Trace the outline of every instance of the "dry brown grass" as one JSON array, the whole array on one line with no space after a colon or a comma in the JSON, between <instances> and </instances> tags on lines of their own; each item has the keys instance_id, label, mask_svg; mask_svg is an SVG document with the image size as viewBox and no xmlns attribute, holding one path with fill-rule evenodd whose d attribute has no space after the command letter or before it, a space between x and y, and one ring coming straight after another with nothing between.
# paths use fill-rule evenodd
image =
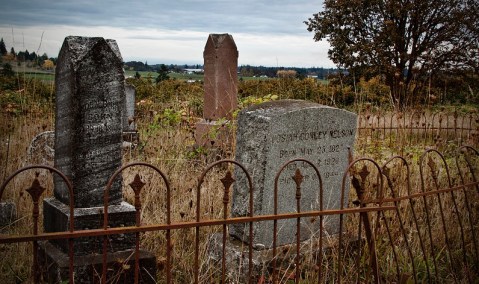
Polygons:
<instances>
[{"instance_id":1,"label":"dry brown grass","mask_svg":"<svg viewBox=\"0 0 479 284\"><path fill-rule=\"evenodd\" d=\"M138 121L141 142L137 147L124 152L124 164L137 161L150 163L163 171L168 178L171 186L171 222L193 221L195 217L197 179L208 163L220 158L233 158L232 149L208 154L193 147L194 141L191 128L187 125L161 126L147 114ZM0 157L2 180L16 170L28 164L27 151L30 142L38 132L54 129L51 115L38 115L33 113L17 116L2 113ZM405 240L399 229L398 219L394 212L386 212L379 220L372 216L373 225L377 226L380 269L386 280L396 279L393 263L397 262L405 273L402 277L411 280L412 265L407 255ZM127 170L123 175L124 195L126 201L133 203L133 194L128 185L138 171L146 185L142 192L142 224L166 223L166 189L164 181L153 171L137 167ZM0 275L8 275L7 282L18 283L30 281L32 244L1 245ZM172 231L173 255L173 275L176 283L187 283L193 279L194 229L181 229ZM32 173L17 177L8 187L2 200L12 200L17 203L18 219L14 224L2 229L1 233L16 234L31 233L31 205L24 190L29 186L33 177ZM221 219L223 212L221 179L227 169L219 168L210 173L202 187L201 219ZM403 200L398 204L405 212L403 220L407 230L407 238L413 251L420 251L420 246L415 234L427 235L427 227L423 225L426 218L422 199L417 199L413 204ZM435 239L434 247L440 267L440 280L453 280L445 251L446 243L443 232L437 197L429 198L431 222ZM201 228L200 269L202 282L213 282L218 280L218 264L210 261L207 256L207 241L210 235L222 229L218 227ZM150 232L141 235L142 247L156 254L158 262L158 276L160 282L164 281L165 251L166 238L164 232ZM365 156L373 157L379 162L384 162L392 152L388 150L389 139L370 140L359 137L355 147ZM421 191L418 162L423 149L422 146L402 149L411 166L411 189L413 193ZM302 244L303 250L307 252L304 256L304 269L303 282L310 283L316 276L315 239ZM350 280L364 280L367 274L368 254L364 251L361 256L358 275L355 256L346 258L343 267ZM326 238L332 248L323 253L326 259L323 263L325 279L335 279L337 269L337 245L334 238ZM358 216L345 216L345 230L353 241L347 243L345 251L354 256L357 249ZM457 230L456 215L449 210L445 218L451 233L450 242L454 244L453 260L462 261L461 255L454 255L461 243ZM396 170L394 183L400 196L406 195L407 179L403 167ZM454 185L461 181L454 166L452 144L443 149L447 152L446 158L451 170ZM427 264L420 253L415 260L418 278L425 281ZM387 234L384 220L388 220L397 253L403 257L395 261ZM280 278L286 284L295 265L290 262L282 266ZM42 185L48 189L46 196L52 195L52 182L47 172L40 172ZM447 187L444 167L439 167L439 181L441 188ZM444 195L440 204L448 210L452 207L451 195ZM418 233L413 221L411 207L415 207L421 226ZM377 181L372 173L369 182L370 188L377 189ZM465 194L458 194L457 198L463 212ZM477 226L477 201L473 213L473 226ZM429 173L424 183L430 188L433 181ZM470 191L468 198L478 200L476 191ZM427 253L432 255L431 244L426 240ZM468 224L469 218L463 215L463 223ZM350 202L356 199L355 194L351 193ZM385 186L385 191L390 196L389 189ZM376 192L368 192L372 197ZM466 178L471 179L470 173Z\"/></svg>"}]
</instances>

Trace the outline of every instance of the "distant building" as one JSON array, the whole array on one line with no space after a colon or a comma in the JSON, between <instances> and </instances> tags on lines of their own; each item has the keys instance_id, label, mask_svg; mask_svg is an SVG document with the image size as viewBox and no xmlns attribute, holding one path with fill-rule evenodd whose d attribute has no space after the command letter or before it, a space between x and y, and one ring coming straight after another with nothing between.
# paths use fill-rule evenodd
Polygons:
<instances>
[{"instance_id":1,"label":"distant building","mask_svg":"<svg viewBox=\"0 0 479 284\"><path fill-rule=\"evenodd\" d=\"M204 70L202 69L184 69L184 72L188 74L199 73L204 73Z\"/></svg>"}]
</instances>

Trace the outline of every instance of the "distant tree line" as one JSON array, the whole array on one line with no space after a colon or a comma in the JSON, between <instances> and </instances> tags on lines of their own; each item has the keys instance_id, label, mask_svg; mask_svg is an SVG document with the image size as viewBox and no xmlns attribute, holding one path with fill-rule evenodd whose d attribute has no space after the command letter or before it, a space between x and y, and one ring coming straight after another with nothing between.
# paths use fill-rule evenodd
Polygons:
<instances>
[{"instance_id":1,"label":"distant tree line","mask_svg":"<svg viewBox=\"0 0 479 284\"><path fill-rule=\"evenodd\" d=\"M307 68L295 67L271 67L259 66L243 65L238 68L239 75L245 77L251 77L255 76L258 77L263 76L272 77L276 77L279 71L289 70L296 71L296 76L299 80L309 76L325 80L331 75L338 73L341 70L334 68L312 67Z\"/></svg>"},{"instance_id":2,"label":"distant tree line","mask_svg":"<svg viewBox=\"0 0 479 284\"><path fill-rule=\"evenodd\" d=\"M181 72L186 69L202 69L204 65L196 64L190 65L186 64L182 65L174 64L165 65L167 64L154 64L150 65L146 60L144 63L139 61L129 61L124 63L125 69L133 71L139 71L152 72L165 71L165 66L168 71L173 72Z\"/></svg>"},{"instance_id":3,"label":"distant tree line","mask_svg":"<svg viewBox=\"0 0 479 284\"><path fill-rule=\"evenodd\" d=\"M311 68L289 67L271 67L259 66L243 65L238 67L238 74L243 77L258 77L262 76L273 77L277 77L278 71L285 70L292 70L296 71L296 77L300 79L310 76L320 79L326 79L330 76L338 73L340 69L334 68L310 67ZM138 61L130 61L124 63L125 69L133 71L138 71L157 72L161 74L168 72L174 72L178 73L183 72L187 69L203 69L204 65L196 64L189 65L187 64L182 65L172 64L167 65L165 64L161 64L149 65L146 61L145 63Z\"/></svg>"},{"instance_id":4,"label":"distant tree line","mask_svg":"<svg viewBox=\"0 0 479 284\"><path fill-rule=\"evenodd\" d=\"M57 58L48 57L48 55L44 52L41 56L34 51L30 53L27 49L24 51L19 51L18 54L12 46L9 53L2 37L0 40L0 51L1 59L5 58L7 62L8 61L24 62L28 61L33 63L33 65L39 66L43 66L46 60L50 61L54 64L56 64Z\"/></svg>"}]
</instances>

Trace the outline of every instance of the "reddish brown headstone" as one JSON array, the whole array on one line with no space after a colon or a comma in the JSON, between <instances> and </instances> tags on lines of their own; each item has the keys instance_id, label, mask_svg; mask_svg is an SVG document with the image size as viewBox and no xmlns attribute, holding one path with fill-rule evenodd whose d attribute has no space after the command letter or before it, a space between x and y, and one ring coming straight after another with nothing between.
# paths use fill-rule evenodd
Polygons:
<instances>
[{"instance_id":1,"label":"reddish brown headstone","mask_svg":"<svg viewBox=\"0 0 479 284\"><path fill-rule=\"evenodd\" d=\"M216 145L229 143L229 135L223 130L225 122L233 118L233 113L238 104L237 99L237 87L238 79L237 75L238 57L238 51L232 36L228 34L210 34L206 43L203 55L204 57L204 95L203 120L196 125L196 131L195 135L197 144L202 145L210 146L216 143ZM220 126L217 120L222 120ZM217 133L212 135L212 131Z\"/></svg>"},{"instance_id":2,"label":"reddish brown headstone","mask_svg":"<svg viewBox=\"0 0 479 284\"><path fill-rule=\"evenodd\" d=\"M207 41L203 55L204 57L204 112L203 117L207 120L216 120L222 118L231 119L233 111L237 108L237 81L238 51L232 36L228 34L210 34Z\"/></svg>"}]
</instances>

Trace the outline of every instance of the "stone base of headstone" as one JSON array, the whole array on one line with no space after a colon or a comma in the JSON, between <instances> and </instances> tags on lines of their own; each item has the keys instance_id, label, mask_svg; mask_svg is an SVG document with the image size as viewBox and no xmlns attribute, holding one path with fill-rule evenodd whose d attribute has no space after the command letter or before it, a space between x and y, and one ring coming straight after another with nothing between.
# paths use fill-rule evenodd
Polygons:
<instances>
[{"instance_id":1,"label":"stone base of headstone","mask_svg":"<svg viewBox=\"0 0 479 284\"><path fill-rule=\"evenodd\" d=\"M225 249L226 276L232 283L248 283L249 267L249 248L247 244L233 237L227 237ZM252 259L253 266L252 276L255 283L260 281L260 279L268 279L272 276L273 263L272 265L273 255L273 250L258 246L253 248ZM294 266L296 254L296 244L292 245L285 245L277 247L277 263L276 270L279 272L287 270ZM221 269L223 242L223 238L222 234L218 233L210 236L208 247L208 254L209 260L216 264L217 268ZM311 246L307 246L307 248L300 252L301 256L307 251L309 253L316 251L311 249ZM302 248L306 248L303 244Z\"/></svg>"},{"instance_id":2,"label":"stone base of headstone","mask_svg":"<svg viewBox=\"0 0 479 284\"><path fill-rule=\"evenodd\" d=\"M43 203L44 207L44 216L49 216L44 218L44 226L45 232L54 232L69 231L70 210L69 206L64 204L55 198L46 198ZM74 224L75 230L97 229L103 227L103 207L93 207L89 208L74 208ZM108 211L109 227L120 227L133 226L136 224L135 220L135 207L123 201L120 205L110 205ZM83 237L74 239L75 255L83 255L102 252L103 237ZM108 250L112 252L127 250L135 247L135 238L134 234L119 234L109 236ZM68 252L68 244L67 240L56 240L52 242L64 252Z\"/></svg>"},{"instance_id":3,"label":"stone base of headstone","mask_svg":"<svg viewBox=\"0 0 479 284\"><path fill-rule=\"evenodd\" d=\"M229 236L227 238L225 249L226 277L233 283L248 283L249 264L248 251L248 244L242 242ZM223 235L220 233L210 235L208 242L208 257L211 262L215 264L215 267L221 271L223 240ZM254 249L252 258L253 266L252 277L257 278L269 274L268 268L271 257L268 257L268 252L264 250L260 250Z\"/></svg>"},{"instance_id":4,"label":"stone base of headstone","mask_svg":"<svg viewBox=\"0 0 479 284\"><path fill-rule=\"evenodd\" d=\"M197 146L208 147L214 147L227 148L231 147L233 139L233 131L231 128L231 122L226 120L222 121L208 121L204 119L196 124L195 136L196 144Z\"/></svg>"},{"instance_id":5,"label":"stone base of headstone","mask_svg":"<svg viewBox=\"0 0 479 284\"><path fill-rule=\"evenodd\" d=\"M233 282L242 283L248 283L249 267L249 257L248 245L235 238L229 237L227 239L225 252L226 274L227 278ZM271 276L273 267L272 263L273 257L273 250L262 247L253 247L252 259L253 265L252 277L256 280L263 279L267 279ZM276 270L280 273L289 269L294 266L296 254L296 244L277 246L277 265ZM208 245L209 259L212 261L221 265L222 253L222 234L215 234L210 237ZM300 254L302 258L307 253L311 254L317 252L317 247L312 249L311 245L302 243ZM304 262L303 258L301 261Z\"/></svg>"},{"instance_id":6,"label":"stone base of headstone","mask_svg":"<svg viewBox=\"0 0 479 284\"><path fill-rule=\"evenodd\" d=\"M16 207L14 203L9 201L5 201L7 202L0 202L0 227L6 226L12 223L16 218Z\"/></svg>"},{"instance_id":7,"label":"stone base of headstone","mask_svg":"<svg viewBox=\"0 0 479 284\"><path fill-rule=\"evenodd\" d=\"M48 241L40 242L39 249L39 256L42 267L42 273L43 281L47 283L66 283L69 278L69 259L68 254L62 251ZM134 283L135 267L135 263L134 250L126 250L107 254L107 264L108 268L107 277L108 283ZM102 254L90 254L92 255L74 256L74 277L75 283L99 283L101 279L102 269ZM140 258L139 283L156 283L156 257L152 254L146 251L140 250Z\"/></svg>"},{"instance_id":8,"label":"stone base of headstone","mask_svg":"<svg viewBox=\"0 0 479 284\"><path fill-rule=\"evenodd\" d=\"M233 283L248 283L249 267L249 249L248 244L228 235L225 248L226 277ZM337 254L338 242L338 234L323 238L323 245L320 250L317 240L313 241L309 240L301 242L300 247L300 257L301 265L310 269L315 269L316 264L313 259L321 252L324 257L331 257ZM253 266L252 276L255 280L268 279L272 276L273 262L273 249L258 246L253 248L252 258ZM276 270L279 275L284 276L283 274L288 273L288 277L294 275L295 260L297 253L296 244L278 246L276 252ZM221 267L223 248L223 236L220 232L210 236L208 243L208 257L210 261L214 263L216 268L221 272ZM357 252L363 250L366 242L363 238L360 242L355 235L343 234L343 245L348 247L349 253Z\"/></svg>"}]
</instances>

